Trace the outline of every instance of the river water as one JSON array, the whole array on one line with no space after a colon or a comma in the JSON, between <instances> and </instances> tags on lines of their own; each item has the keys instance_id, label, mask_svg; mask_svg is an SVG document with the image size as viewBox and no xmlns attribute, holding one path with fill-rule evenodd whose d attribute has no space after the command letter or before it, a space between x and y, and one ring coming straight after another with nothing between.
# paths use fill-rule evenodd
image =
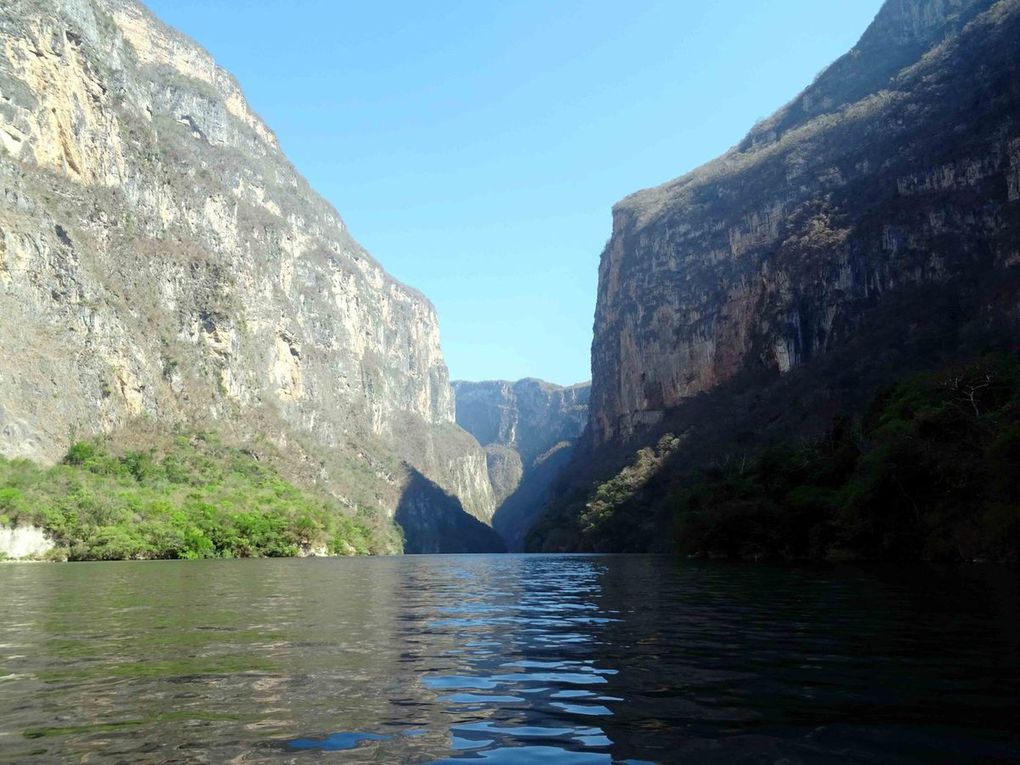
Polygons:
<instances>
[{"instance_id":1,"label":"river water","mask_svg":"<svg viewBox=\"0 0 1020 765\"><path fill-rule=\"evenodd\" d=\"M493 763L686 762L695 763L917 763L1020 762L1020 608L1017 573L988 567L808 568L710 564L649 556L411 556L395 558L0 565L0 762L423 763L452 759Z\"/></svg>"}]
</instances>

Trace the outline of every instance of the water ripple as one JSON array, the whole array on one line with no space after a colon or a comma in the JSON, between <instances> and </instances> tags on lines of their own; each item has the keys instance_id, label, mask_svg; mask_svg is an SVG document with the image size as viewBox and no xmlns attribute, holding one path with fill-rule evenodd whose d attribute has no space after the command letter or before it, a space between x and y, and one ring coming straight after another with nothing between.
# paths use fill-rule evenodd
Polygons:
<instances>
[{"instance_id":1,"label":"water ripple","mask_svg":"<svg viewBox=\"0 0 1020 765\"><path fill-rule=\"evenodd\" d=\"M1012 762L1020 760L1015 734L1020 714L1020 635L1016 573L982 569L802 569L709 565L643 556L442 556L388 559L0 566L0 762L68 761L307 763L326 753L337 762L633 763Z\"/></svg>"}]
</instances>

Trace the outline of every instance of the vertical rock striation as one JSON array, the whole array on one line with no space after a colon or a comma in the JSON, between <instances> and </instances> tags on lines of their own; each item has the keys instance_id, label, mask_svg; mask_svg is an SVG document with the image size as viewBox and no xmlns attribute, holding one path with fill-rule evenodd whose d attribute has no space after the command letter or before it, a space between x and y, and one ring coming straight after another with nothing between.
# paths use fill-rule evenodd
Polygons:
<instances>
[{"instance_id":1,"label":"vertical rock striation","mask_svg":"<svg viewBox=\"0 0 1020 765\"><path fill-rule=\"evenodd\" d=\"M774 443L801 443L839 430L837 419L859 415L878 390L918 372L959 366L986 352L1016 351L1020 309L1020 0L888 0L856 46L817 77L797 98L751 130L745 140L721 157L672 182L628 196L613 208L613 233L601 257L592 357L590 425L547 515L527 539L538 550L675 550L679 501L692 479L733 469L742 476L746 460ZM751 525L738 500L716 516Z\"/></svg>"},{"instance_id":2,"label":"vertical rock striation","mask_svg":"<svg viewBox=\"0 0 1020 765\"><path fill-rule=\"evenodd\" d=\"M613 234L601 258L592 360L591 445L595 448L640 438L686 401L745 375L781 375L848 345L888 302L915 290L930 289L960 297L965 306L955 324L1017 315L1017 293L1009 286L1020 260L1020 4L1015 0L889 0L855 48L831 66L794 101L754 128L743 142L720 158L683 177L624 199L613 210ZM904 336L934 319L915 309L868 351L878 357L894 351Z\"/></svg>"},{"instance_id":3,"label":"vertical rock striation","mask_svg":"<svg viewBox=\"0 0 1020 765\"><path fill-rule=\"evenodd\" d=\"M59 457L72 435L115 432L143 419L180 427L198 425L269 437L297 454L332 492L355 503L363 496L392 516L403 492L416 485L399 464L406 462L460 502L468 513L488 523L495 508L481 448L455 425L453 397L441 351L436 310L421 294L396 281L352 239L338 213L310 189L285 158L272 132L247 105L236 82L202 48L163 24L133 0L11 0L0 7L0 314L0 453L46 461Z\"/></svg>"}]
</instances>

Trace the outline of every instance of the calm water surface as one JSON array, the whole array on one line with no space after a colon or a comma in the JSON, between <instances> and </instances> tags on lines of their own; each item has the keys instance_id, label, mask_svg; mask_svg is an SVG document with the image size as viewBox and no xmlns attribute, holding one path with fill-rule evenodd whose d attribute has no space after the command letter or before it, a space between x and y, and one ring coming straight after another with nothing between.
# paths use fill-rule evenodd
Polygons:
<instances>
[{"instance_id":1,"label":"calm water surface","mask_svg":"<svg viewBox=\"0 0 1020 765\"><path fill-rule=\"evenodd\" d=\"M1020 610L1016 574L992 568L805 569L703 564L646 556L430 556L405 558L12 565L0 566L0 762L418 763L473 759L487 763L732 762L805 763L1020 762Z\"/></svg>"}]
</instances>

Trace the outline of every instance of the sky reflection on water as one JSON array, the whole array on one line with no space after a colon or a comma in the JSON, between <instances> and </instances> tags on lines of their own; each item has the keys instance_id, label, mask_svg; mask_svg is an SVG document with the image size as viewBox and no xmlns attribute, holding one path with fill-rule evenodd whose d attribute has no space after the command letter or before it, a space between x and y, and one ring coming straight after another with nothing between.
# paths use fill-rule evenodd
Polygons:
<instances>
[{"instance_id":1,"label":"sky reflection on water","mask_svg":"<svg viewBox=\"0 0 1020 765\"><path fill-rule=\"evenodd\" d=\"M1015 735L1020 713L1020 638L1016 573L987 568L813 569L703 564L645 556L460 556L360 560L228 561L0 567L0 630L0 763L98 758L136 762L407 762L478 761L487 763L730 762L1020 762Z\"/></svg>"}]
</instances>

